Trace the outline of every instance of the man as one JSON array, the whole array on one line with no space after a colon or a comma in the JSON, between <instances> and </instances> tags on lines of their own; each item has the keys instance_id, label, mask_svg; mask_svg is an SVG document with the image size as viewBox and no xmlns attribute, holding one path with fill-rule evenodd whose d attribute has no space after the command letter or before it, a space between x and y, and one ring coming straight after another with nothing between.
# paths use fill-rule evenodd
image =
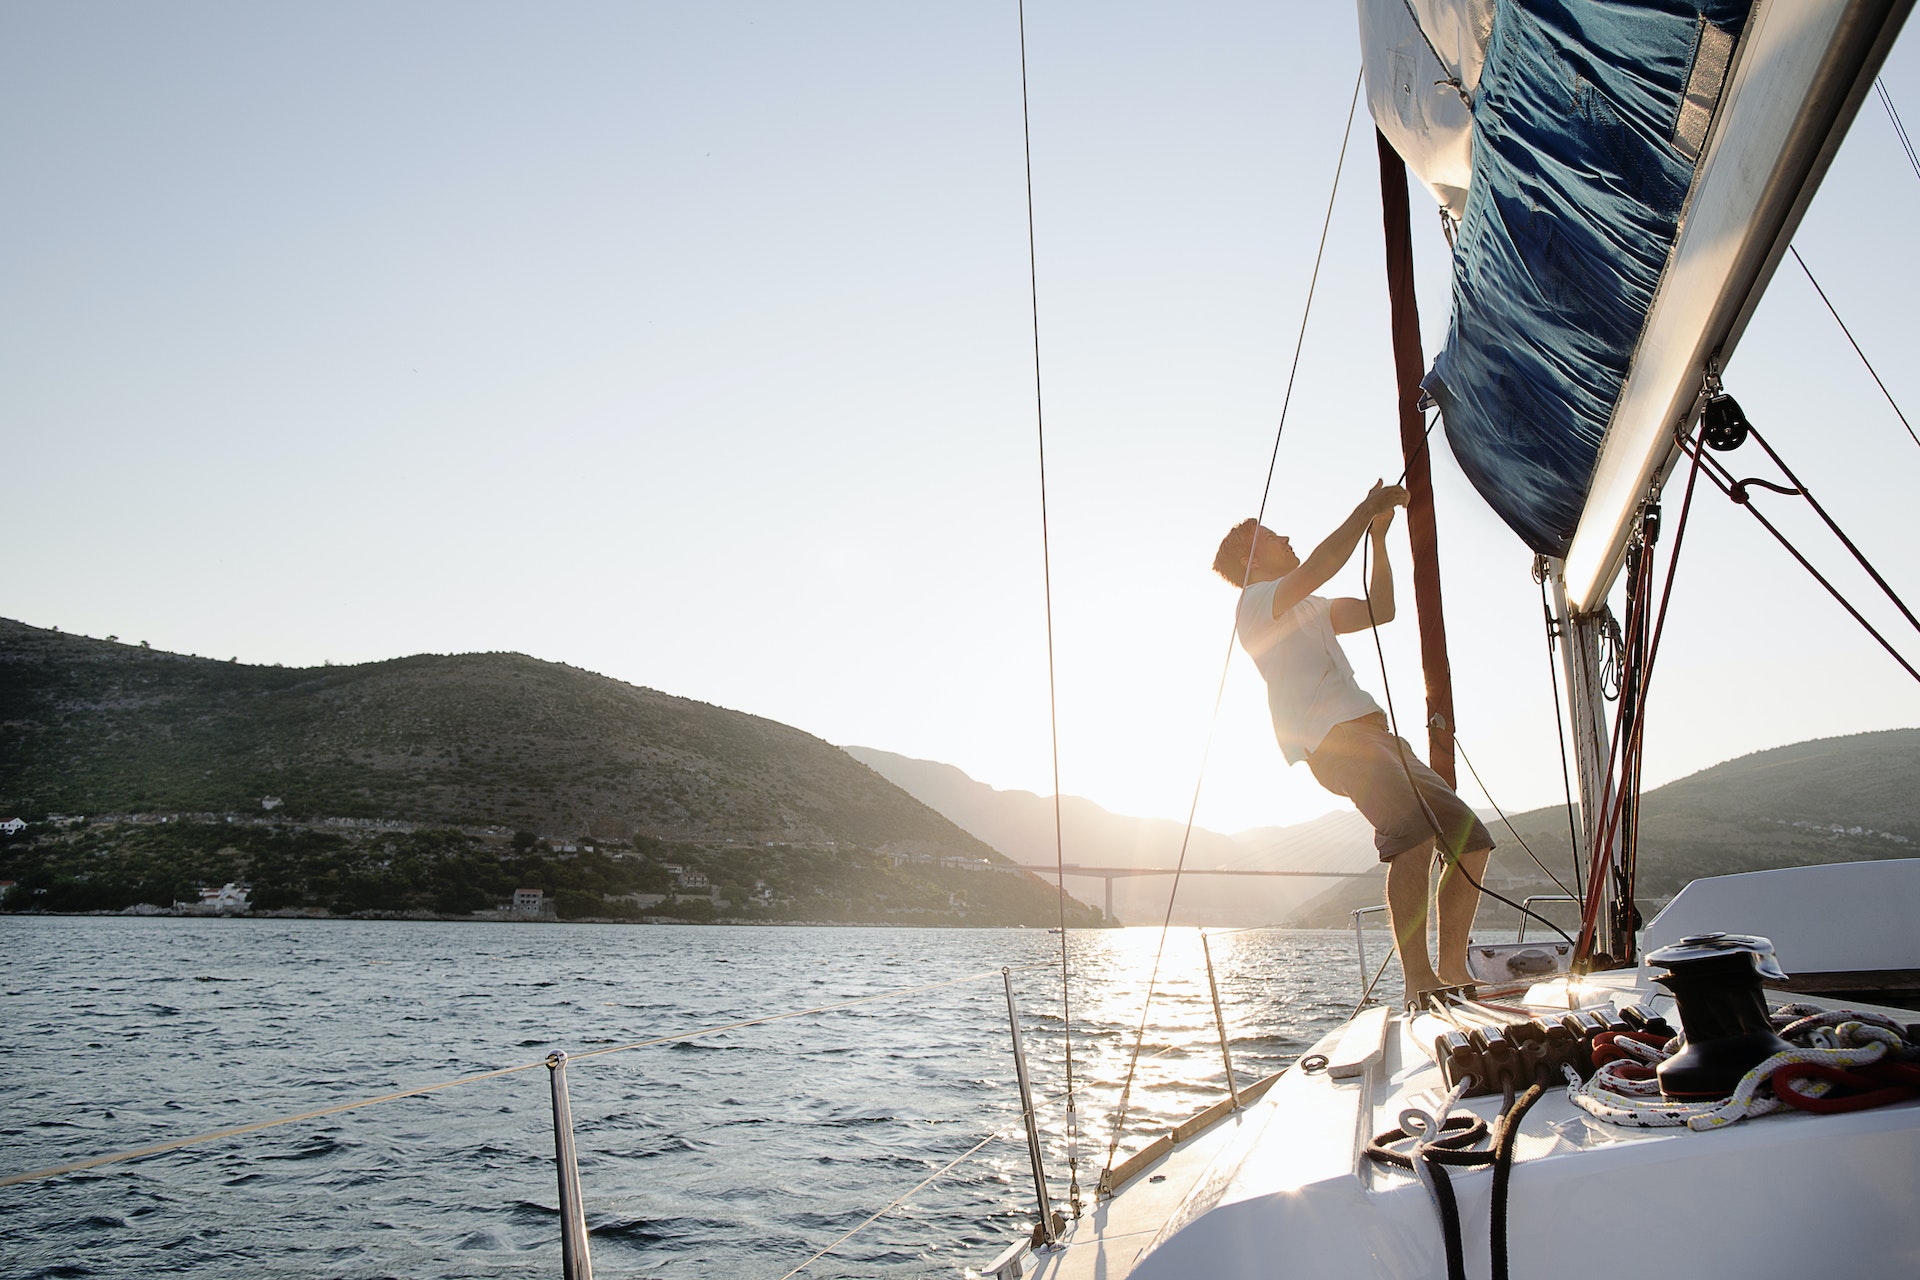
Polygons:
<instances>
[{"instance_id":1,"label":"man","mask_svg":"<svg viewBox=\"0 0 1920 1280\"><path fill-rule=\"evenodd\" d=\"M1353 513L1302 562L1287 539L1247 519L1229 531L1219 548L1213 568L1231 584L1243 588L1238 608L1238 637L1266 681L1275 736L1290 765L1305 760L1318 781L1331 792L1350 798L1375 830L1378 856L1387 863L1387 908L1405 974L1407 1004L1415 1003L1423 992L1469 982L1465 951L1492 840L1483 824L1445 782L1392 733L1382 709L1358 684L1336 636L1371 629L1395 616L1393 582L1384 540L1396 508L1408 501L1404 488L1377 483ZM1313 594L1348 562L1363 535L1372 538L1369 599L1327 599ZM1427 867L1436 857L1444 863L1438 884L1438 967L1429 962L1426 945Z\"/></svg>"}]
</instances>

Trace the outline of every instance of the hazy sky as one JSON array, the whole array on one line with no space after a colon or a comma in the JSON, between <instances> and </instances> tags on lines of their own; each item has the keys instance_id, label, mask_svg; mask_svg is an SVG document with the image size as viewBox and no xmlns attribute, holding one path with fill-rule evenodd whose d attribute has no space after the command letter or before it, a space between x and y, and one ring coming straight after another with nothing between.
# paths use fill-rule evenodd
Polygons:
<instances>
[{"instance_id":1,"label":"hazy sky","mask_svg":"<svg viewBox=\"0 0 1920 1280\"><path fill-rule=\"evenodd\" d=\"M11 2L0 8L0 439L7 462L0 615L247 663L352 663L423 651L515 650L787 722L828 739L947 761L996 786L1051 790L1016 10L1006 3L80 4ZM1256 509L1359 53L1346 5L1032 2L1027 13L1063 787L1120 812L1183 817L1196 784L1234 599L1207 567L1225 525ZM1648 731L1651 781L1805 737L1920 724L1920 693L1739 511L1708 493L1690 532ZM1791 263L1728 370L1729 388L1899 587L1920 598L1911 522L1920 454ZM1269 523L1310 544L1398 462L1372 139L1362 107L1284 443ZM1480 503L1437 443L1442 552L1462 744L1503 806L1547 804L1562 791L1531 556ZM1796 242L1910 414L1920 407L1916 177L1871 96ZM1235 657L1200 805L1200 822L1224 830L1306 819L1335 805L1274 747L1256 673ZM1414 217L1429 358L1445 325L1446 248L1424 203ZM1421 682L1411 608L1385 637L1397 707L1417 722ZM1920 53L1908 35L1883 78L1920 130ZM1380 676L1365 645L1351 650L1366 685Z\"/></svg>"}]
</instances>

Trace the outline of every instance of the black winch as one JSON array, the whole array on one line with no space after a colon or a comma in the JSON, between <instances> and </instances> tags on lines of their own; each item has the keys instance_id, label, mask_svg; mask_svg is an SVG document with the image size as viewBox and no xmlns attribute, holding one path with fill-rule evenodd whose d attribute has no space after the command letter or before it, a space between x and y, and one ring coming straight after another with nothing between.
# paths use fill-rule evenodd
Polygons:
<instances>
[{"instance_id":1,"label":"black winch","mask_svg":"<svg viewBox=\"0 0 1920 1280\"><path fill-rule=\"evenodd\" d=\"M1793 1048L1773 1032L1762 990L1762 978L1784 980L1787 976L1775 958L1770 939L1752 935L1709 933L1685 937L1646 956L1647 962L1670 971L1654 980L1673 994L1682 1026L1685 1048L1656 1068L1661 1092L1668 1097L1692 1099L1722 1098L1732 1093L1746 1074L1770 1056Z\"/></svg>"}]
</instances>

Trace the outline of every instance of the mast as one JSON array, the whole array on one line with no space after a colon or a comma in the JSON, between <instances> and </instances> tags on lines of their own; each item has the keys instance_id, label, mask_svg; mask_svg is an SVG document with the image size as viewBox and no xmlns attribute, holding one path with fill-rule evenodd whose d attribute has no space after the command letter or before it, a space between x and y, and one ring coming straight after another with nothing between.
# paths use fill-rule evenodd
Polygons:
<instances>
[{"instance_id":1,"label":"mast","mask_svg":"<svg viewBox=\"0 0 1920 1280\"><path fill-rule=\"evenodd\" d=\"M1574 613L1569 600L1562 561L1548 558L1544 567L1552 593L1554 620L1560 635L1559 653L1565 681L1581 813L1581 846L1574 851L1579 865L1613 867L1619 842L1617 833L1608 842L1604 863L1595 864L1592 851L1600 839L1604 805L1610 774L1611 732L1608 723L1601 652L1608 619L1603 610L1584 614ZM1610 935L1610 925L1603 918L1600 947L1611 955L1622 955L1621 940Z\"/></svg>"},{"instance_id":2,"label":"mast","mask_svg":"<svg viewBox=\"0 0 1920 1280\"><path fill-rule=\"evenodd\" d=\"M1409 218L1409 196L1405 165L1385 136L1375 130L1379 159L1400 437L1406 466L1407 516L1426 698L1430 766L1451 786L1455 785L1451 676L1442 610L1433 497L1424 421L1419 407L1425 366L1414 283Z\"/></svg>"}]
</instances>

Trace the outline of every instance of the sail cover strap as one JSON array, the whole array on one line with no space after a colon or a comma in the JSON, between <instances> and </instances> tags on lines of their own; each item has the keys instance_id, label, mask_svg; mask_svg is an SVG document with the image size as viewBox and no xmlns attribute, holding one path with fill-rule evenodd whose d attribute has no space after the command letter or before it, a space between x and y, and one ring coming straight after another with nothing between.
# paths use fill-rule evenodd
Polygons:
<instances>
[{"instance_id":1,"label":"sail cover strap","mask_svg":"<svg viewBox=\"0 0 1920 1280\"><path fill-rule=\"evenodd\" d=\"M1423 385L1441 407L1452 451L1482 496L1535 552L1563 558L1574 534L1604 434L1675 239L1709 117L1750 6L1742 0L1500 0L1473 109L1472 181L1455 256L1452 315L1446 343Z\"/></svg>"}]
</instances>

